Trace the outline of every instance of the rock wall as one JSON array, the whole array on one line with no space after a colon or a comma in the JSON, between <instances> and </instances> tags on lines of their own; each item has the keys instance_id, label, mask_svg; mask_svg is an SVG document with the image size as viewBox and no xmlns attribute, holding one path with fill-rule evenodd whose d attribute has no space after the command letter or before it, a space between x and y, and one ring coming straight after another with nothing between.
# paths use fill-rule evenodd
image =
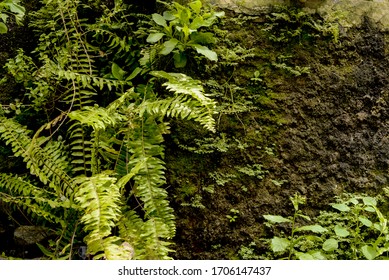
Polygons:
<instances>
[{"instance_id":1,"label":"rock wall","mask_svg":"<svg viewBox=\"0 0 389 280\"><path fill-rule=\"evenodd\" d=\"M336 17L344 27L349 27L355 25L360 25L366 15L371 19L371 21L380 25L385 29L389 29L389 0L316 0L207 0L208 2L221 8L233 10L239 13L243 13L251 15L257 15L267 11L270 6L275 5L299 5L312 12L317 12L326 18L332 18Z\"/></svg>"}]
</instances>

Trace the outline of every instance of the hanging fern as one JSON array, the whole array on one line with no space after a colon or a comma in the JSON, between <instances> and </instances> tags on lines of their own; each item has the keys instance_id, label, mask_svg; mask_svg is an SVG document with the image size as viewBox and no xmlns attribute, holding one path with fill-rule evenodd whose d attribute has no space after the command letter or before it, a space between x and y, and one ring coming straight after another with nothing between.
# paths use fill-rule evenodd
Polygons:
<instances>
[{"instance_id":1,"label":"hanging fern","mask_svg":"<svg viewBox=\"0 0 389 280\"><path fill-rule=\"evenodd\" d=\"M114 227L119 220L121 215L121 206L120 189L115 183L116 179L105 174L99 174L92 177L83 177L77 179L79 182L79 188L76 194L76 199L79 203L81 208L85 210L81 220L85 224L84 229L89 234L84 238L88 245L88 253L92 255L97 259L101 258L106 259L131 259L131 251L125 246L120 246L123 241L120 237L110 236Z\"/></svg>"},{"instance_id":2,"label":"hanging fern","mask_svg":"<svg viewBox=\"0 0 389 280\"><path fill-rule=\"evenodd\" d=\"M71 258L75 239L86 244L90 255L96 259L170 259L172 240L176 233L175 216L165 187L164 134L169 133L169 119L174 118L194 120L211 132L215 131L214 109L216 104L205 92L200 82L180 73L169 73L162 71L151 71L145 59L139 61L141 50L124 5L119 1L115 1L115 7L112 11L105 9L101 18L92 23L79 17L80 0L44 0L41 10L32 15L33 27L41 34L36 58L39 62L23 74L21 81L27 85L27 95L36 109L49 108L47 115L54 118L34 133L13 119L0 116L0 139L12 147L13 154L23 159L31 176L23 179L7 174L0 174L0 197L3 201L14 204L33 216L41 218L52 224L60 225L56 231L58 237L50 249L41 247L47 256L54 258ZM156 93L154 87L157 79L164 79L163 86L167 91ZM53 141L54 134L60 131L66 133L63 141ZM33 64L34 59L23 55L21 60ZM133 86L138 79L146 83ZM40 182L32 183L35 176Z\"/></svg>"}]
</instances>

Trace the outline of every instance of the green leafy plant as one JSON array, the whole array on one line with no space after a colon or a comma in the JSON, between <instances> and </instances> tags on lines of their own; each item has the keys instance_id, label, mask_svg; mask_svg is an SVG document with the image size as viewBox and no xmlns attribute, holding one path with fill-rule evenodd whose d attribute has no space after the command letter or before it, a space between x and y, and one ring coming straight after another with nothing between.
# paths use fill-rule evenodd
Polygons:
<instances>
[{"instance_id":1,"label":"green leafy plant","mask_svg":"<svg viewBox=\"0 0 389 280\"><path fill-rule=\"evenodd\" d=\"M236 209L230 209L229 215L228 213L226 216L229 220L230 223L232 223L236 221L239 217L239 215L240 211Z\"/></svg>"},{"instance_id":2,"label":"green leafy plant","mask_svg":"<svg viewBox=\"0 0 389 280\"><path fill-rule=\"evenodd\" d=\"M295 211L293 217L286 217L271 215L264 215L264 218L269 221L271 227L276 224L282 224L286 223L291 225L291 233L285 237L283 235L272 238L270 242L270 249L278 256L287 256L286 258L291 259L295 258L300 259L385 259L389 250L389 237L387 224L388 220L378 208L378 202L377 198L364 195L352 194L347 194L342 197L337 198L337 202L330 205L335 210L322 212L318 217L314 218L315 224L301 226L296 223L298 218L311 222L311 218L302 214L298 206L304 203L305 199L297 195L291 198ZM305 232L311 232L315 234L308 234Z\"/></svg>"},{"instance_id":3,"label":"green leafy plant","mask_svg":"<svg viewBox=\"0 0 389 280\"><path fill-rule=\"evenodd\" d=\"M217 54L206 46L215 44L216 40L212 32L205 31L216 23L217 19L224 16L224 12L215 12L204 9L201 1L196 0L185 6L173 1L171 8L163 13L163 15L155 13L151 16L155 26L147 37L146 41L153 44L158 42L159 54L166 56L173 53L174 64L176 68L181 68L186 66L189 53L188 50L192 49L212 61L217 61Z\"/></svg>"},{"instance_id":4,"label":"green leafy plant","mask_svg":"<svg viewBox=\"0 0 389 280\"><path fill-rule=\"evenodd\" d=\"M305 198L296 194L295 196L290 198L294 208L294 212L293 216L284 217L277 215L264 215L264 218L272 224L270 225L288 223L291 227L290 234L285 237L276 236L270 240L270 247L273 252L279 255L285 256L285 258L290 259L294 258L301 259L325 259L325 257L320 250L308 250L306 253L304 247L307 246L307 242L314 242L312 243L322 242L322 239L316 235L306 234L306 232L317 233L315 234L327 232L327 229L318 224L304 225L299 225L298 223L300 219L307 221L311 221L310 217L303 214L299 206L305 203Z\"/></svg>"},{"instance_id":5,"label":"green leafy plant","mask_svg":"<svg viewBox=\"0 0 389 280\"><path fill-rule=\"evenodd\" d=\"M335 210L326 212L322 212L317 220L331 230L326 235L331 242L327 251L332 252L333 258L344 259L375 259L387 254L389 250L389 245L388 218L378 209L378 199L376 198L364 195L345 195L342 197L338 198L336 203L332 203L331 207Z\"/></svg>"},{"instance_id":6,"label":"green leafy plant","mask_svg":"<svg viewBox=\"0 0 389 280\"><path fill-rule=\"evenodd\" d=\"M276 6L272 12L266 17L270 20L265 26L264 31L268 32L270 41L282 44L301 43L305 41L313 40L320 37L326 37L331 39L335 42L338 42L339 34L339 27L335 18L331 21L326 21L319 17L309 13L302 9L296 7Z\"/></svg>"},{"instance_id":7,"label":"green leafy plant","mask_svg":"<svg viewBox=\"0 0 389 280\"><path fill-rule=\"evenodd\" d=\"M8 28L6 24L8 19L10 15L14 16L15 20L17 24L22 24L22 20L25 14L25 8L21 5L20 4L21 0L4 0L0 2L0 34L2 33L6 33L8 32Z\"/></svg>"}]
</instances>

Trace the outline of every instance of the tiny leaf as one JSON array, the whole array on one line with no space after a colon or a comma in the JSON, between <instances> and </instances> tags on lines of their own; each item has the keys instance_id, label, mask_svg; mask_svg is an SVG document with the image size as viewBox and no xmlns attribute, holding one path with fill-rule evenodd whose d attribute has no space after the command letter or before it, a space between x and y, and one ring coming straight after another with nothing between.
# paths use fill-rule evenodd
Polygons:
<instances>
[{"instance_id":1,"label":"tiny leaf","mask_svg":"<svg viewBox=\"0 0 389 280\"><path fill-rule=\"evenodd\" d=\"M284 238L274 237L271 241L271 248L273 252L283 252L287 249L290 244L290 242L288 239Z\"/></svg>"},{"instance_id":2,"label":"tiny leaf","mask_svg":"<svg viewBox=\"0 0 389 280\"><path fill-rule=\"evenodd\" d=\"M179 42L177 39L173 38L168 41L167 41L163 44L163 48L160 52L160 54L165 55L167 55L173 51L173 50Z\"/></svg>"},{"instance_id":3,"label":"tiny leaf","mask_svg":"<svg viewBox=\"0 0 389 280\"><path fill-rule=\"evenodd\" d=\"M2 22L0 22L0 34L2 34L7 33L8 29L6 25Z\"/></svg>"},{"instance_id":4,"label":"tiny leaf","mask_svg":"<svg viewBox=\"0 0 389 280\"><path fill-rule=\"evenodd\" d=\"M358 219L361 223L367 227L371 227L373 224L369 219L363 216L359 216Z\"/></svg>"},{"instance_id":5,"label":"tiny leaf","mask_svg":"<svg viewBox=\"0 0 389 280\"><path fill-rule=\"evenodd\" d=\"M377 202L375 198L371 197L363 197L362 199L365 205L374 206L378 205L377 204Z\"/></svg>"},{"instance_id":6,"label":"tiny leaf","mask_svg":"<svg viewBox=\"0 0 389 280\"><path fill-rule=\"evenodd\" d=\"M153 15L152 13L152 18L154 21L156 23L161 26L165 27L167 26L165 18L162 15L155 13Z\"/></svg>"},{"instance_id":7,"label":"tiny leaf","mask_svg":"<svg viewBox=\"0 0 389 280\"><path fill-rule=\"evenodd\" d=\"M339 225L336 225L334 229L335 233L338 237L347 237L350 233L347 229Z\"/></svg>"},{"instance_id":8,"label":"tiny leaf","mask_svg":"<svg viewBox=\"0 0 389 280\"><path fill-rule=\"evenodd\" d=\"M192 44L193 48L199 53L203 55L208 58L208 59L212 61L216 61L218 60L217 55L214 51L212 51L205 46L204 46L197 44Z\"/></svg>"},{"instance_id":9,"label":"tiny leaf","mask_svg":"<svg viewBox=\"0 0 389 280\"><path fill-rule=\"evenodd\" d=\"M312 255L308 253L296 252L296 255L299 260L315 260L316 258Z\"/></svg>"},{"instance_id":10,"label":"tiny leaf","mask_svg":"<svg viewBox=\"0 0 389 280\"><path fill-rule=\"evenodd\" d=\"M361 250L363 254L368 260L372 260L378 256L379 254L376 249L375 250L372 246L364 245L361 249Z\"/></svg>"},{"instance_id":11,"label":"tiny leaf","mask_svg":"<svg viewBox=\"0 0 389 280\"><path fill-rule=\"evenodd\" d=\"M285 218L281 216L275 215L264 215L263 217L267 220L273 223L277 223L292 222L290 219Z\"/></svg>"},{"instance_id":12,"label":"tiny leaf","mask_svg":"<svg viewBox=\"0 0 389 280\"><path fill-rule=\"evenodd\" d=\"M343 204L331 204L332 207L342 212L346 212L350 211L350 209L347 205Z\"/></svg>"},{"instance_id":13,"label":"tiny leaf","mask_svg":"<svg viewBox=\"0 0 389 280\"><path fill-rule=\"evenodd\" d=\"M323 233L328 231L327 229L319 225L307 225L309 226L304 226L297 228L296 227L296 231L311 231L315 233Z\"/></svg>"},{"instance_id":14,"label":"tiny leaf","mask_svg":"<svg viewBox=\"0 0 389 280\"><path fill-rule=\"evenodd\" d=\"M338 241L332 238L328 239L323 243L323 250L329 252L329 251L333 251L337 249L338 247Z\"/></svg>"},{"instance_id":15,"label":"tiny leaf","mask_svg":"<svg viewBox=\"0 0 389 280\"><path fill-rule=\"evenodd\" d=\"M154 43L160 40L165 34L163 33L153 33L149 34L149 35L146 40L149 43Z\"/></svg>"}]
</instances>

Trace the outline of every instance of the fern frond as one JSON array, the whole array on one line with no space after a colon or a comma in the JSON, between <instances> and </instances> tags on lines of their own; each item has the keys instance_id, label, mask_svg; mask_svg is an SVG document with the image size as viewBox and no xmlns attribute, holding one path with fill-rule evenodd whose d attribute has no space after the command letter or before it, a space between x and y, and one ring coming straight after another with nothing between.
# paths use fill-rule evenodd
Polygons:
<instances>
[{"instance_id":1,"label":"fern frond","mask_svg":"<svg viewBox=\"0 0 389 280\"><path fill-rule=\"evenodd\" d=\"M191 99L186 96L178 96L171 98L166 98L161 100L151 101L147 100L141 104L141 114L145 111L150 114L156 116L165 117L170 117L184 119L193 120L200 123L203 127L210 131L215 132L215 120L209 112L208 108L201 106L200 102L196 100Z\"/></svg>"},{"instance_id":2,"label":"fern frond","mask_svg":"<svg viewBox=\"0 0 389 280\"><path fill-rule=\"evenodd\" d=\"M0 174L0 196L2 201L18 206L27 213L38 218L42 218L49 222L64 225L65 221L61 216L62 210L68 208L73 208L73 206L67 198L63 200L54 193L36 186L32 184L27 180L21 177L2 173L4 174Z\"/></svg>"},{"instance_id":3,"label":"fern frond","mask_svg":"<svg viewBox=\"0 0 389 280\"><path fill-rule=\"evenodd\" d=\"M204 93L204 89L202 86L200 81L192 79L192 78L184 74L180 73L170 73L163 71L151 71L150 74L156 77L167 79L169 80L163 84L167 89L177 94L183 94L188 95L195 99L199 101L202 106L208 106L213 109L216 105L216 102L210 98Z\"/></svg>"},{"instance_id":4,"label":"fern frond","mask_svg":"<svg viewBox=\"0 0 389 280\"><path fill-rule=\"evenodd\" d=\"M80 177L76 179L79 184L79 188L76 193L76 200L85 213L80 220L84 223L84 230L90 233L84 238L88 246L88 252L97 259L114 259L127 258L131 255L128 250L119 244L122 240L118 237L110 236L120 217L121 211L120 188L115 184L116 179L105 174L101 173L92 177Z\"/></svg>"},{"instance_id":5,"label":"fern frond","mask_svg":"<svg viewBox=\"0 0 389 280\"><path fill-rule=\"evenodd\" d=\"M18 123L10 119L4 117L0 117L0 138L6 142L4 143L11 145L14 155L22 157L31 174L37 176L43 184L49 186L54 189L59 197L66 197L65 193L72 190L73 186L70 178L66 171L67 167L66 161L63 160L63 155L62 151L53 149L49 146L43 148L36 144L28 135L30 131Z\"/></svg>"},{"instance_id":6,"label":"fern frond","mask_svg":"<svg viewBox=\"0 0 389 280\"><path fill-rule=\"evenodd\" d=\"M163 115L192 119L199 122L207 129L215 133L215 122L213 115L215 112L216 102L210 98L204 93L204 89L199 81L195 80L184 74L180 73L169 73L162 71L151 71L150 74L156 77L167 79L169 80L162 85L175 94L175 98L168 98L163 100L151 101L146 101L142 109L155 114L159 112Z\"/></svg>"},{"instance_id":7,"label":"fern frond","mask_svg":"<svg viewBox=\"0 0 389 280\"><path fill-rule=\"evenodd\" d=\"M161 238L172 238L175 233L175 226L173 210L169 205L167 198L167 191L161 187L167 182L164 175L165 165L163 160L158 157L164 157L164 150L161 144L163 141L162 133L163 129L162 125L158 125L152 117L140 121L139 126L135 128L128 143L125 143L132 154L129 165L138 170L133 179L135 183L135 195L139 197L143 203L143 209L145 212L145 218L148 219L154 218L159 219L166 225L167 230L159 233Z\"/></svg>"}]
</instances>

